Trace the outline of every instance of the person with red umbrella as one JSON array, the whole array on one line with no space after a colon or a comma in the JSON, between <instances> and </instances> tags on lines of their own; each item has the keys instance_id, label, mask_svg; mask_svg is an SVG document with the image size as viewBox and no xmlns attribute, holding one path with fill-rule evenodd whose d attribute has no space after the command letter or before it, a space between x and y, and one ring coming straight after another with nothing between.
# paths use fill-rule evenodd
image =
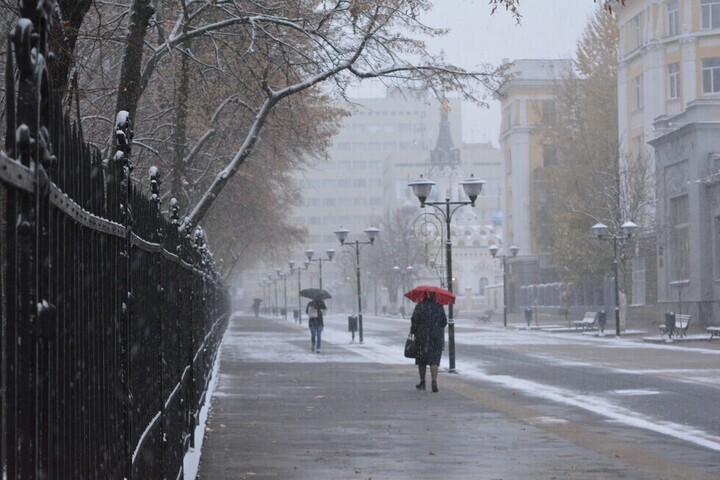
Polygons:
<instances>
[{"instance_id":1,"label":"person with red umbrella","mask_svg":"<svg viewBox=\"0 0 720 480\"><path fill-rule=\"evenodd\" d=\"M432 291L425 291L420 302L416 305L411 318L411 334L415 336L416 354L415 362L418 367L420 383L415 386L419 390L425 390L425 381L427 368L429 364L431 373L431 384L432 392L438 392L437 378L444 342L444 329L447 325L447 319L444 309L436 300L436 293ZM405 295L416 301L413 297Z\"/></svg>"}]
</instances>

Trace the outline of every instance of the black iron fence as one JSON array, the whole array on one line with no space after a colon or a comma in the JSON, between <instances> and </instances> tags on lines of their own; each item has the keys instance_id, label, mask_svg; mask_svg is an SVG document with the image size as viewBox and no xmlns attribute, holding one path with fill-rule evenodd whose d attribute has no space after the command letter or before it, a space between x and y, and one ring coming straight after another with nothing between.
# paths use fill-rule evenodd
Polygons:
<instances>
[{"instance_id":1,"label":"black iron fence","mask_svg":"<svg viewBox=\"0 0 720 480\"><path fill-rule=\"evenodd\" d=\"M178 207L173 201L170 221L160 213L160 173L150 169L151 196L143 195L133 182L130 159L131 125L124 111L117 115L115 147L105 162L100 152L84 142L77 125L70 121L51 91L47 69L47 32L54 1L21 2L23 17L9 37L6 78L6 146L0 154L0 289L2 293L0 338L2 375L1 454L3 478L16 479L173 479L181 477L184 453L189 448L229 313L229 296L212 264L211 257L200 236L178 231Z\"/></svg>"}]
</instances>

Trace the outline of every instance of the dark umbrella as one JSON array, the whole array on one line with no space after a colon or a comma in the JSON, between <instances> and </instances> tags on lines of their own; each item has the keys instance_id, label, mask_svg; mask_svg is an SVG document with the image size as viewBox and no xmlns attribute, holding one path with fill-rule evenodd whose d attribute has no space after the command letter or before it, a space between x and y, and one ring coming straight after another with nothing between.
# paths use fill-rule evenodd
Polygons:
<instances>
[{"instance_id":1,"label":"dark umbrella","mask_svg":"<svg viewBox=\"0 0 720 480\"><path fill-rule=\"evenodd\" d=\"M261 303L263 300L260 298L254 298L253 301L255 303Z\"/></svg>"},{"instance_id":2,"label":"dark umbrella","mask_svg":"<svg viewBox=\"0 0 720 480\"><path fill-rule=\"evenodd\" d=\"M405 293L405 296L414 302L418 303L424 300L427 293L433 293L436 303L443 305L455 304L455 295L449 291L438 287L422 285L424 286L418 286Z\"/></svg>"},{"instance_id":3,"label":"dark umbrella","mask_svg":"<svg viewBox=\"0 0 720 480\"><path fill-rule=\"evenodd\" d=\"M332 298L329 292L323 289L317 288L308 288L302 290L299 292L300 296L314 300L323 300Z\"/></svg>"}]
</instances>

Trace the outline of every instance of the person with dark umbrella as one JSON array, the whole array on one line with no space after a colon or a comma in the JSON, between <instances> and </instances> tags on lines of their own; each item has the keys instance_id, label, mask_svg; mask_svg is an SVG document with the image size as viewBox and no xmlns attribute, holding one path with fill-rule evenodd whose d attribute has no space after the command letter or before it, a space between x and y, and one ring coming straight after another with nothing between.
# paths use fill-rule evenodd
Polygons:
<instances>
[{"instance_id":1,"label":"person with dark umbrella","mask_svg":"<svg viewBox=\"0 0 720 480\"><path fill-rule=\"evenodd\" d=\"M415 336L416 354L415 362L418 367L420 383L415 386L419 390L424 390L427 366L430 366L432 392L438 392L437 378L444 342L444 329L447 325L447 319L443 306L436 302L434 293L426 292L424 298L414 309L411 319L411 328L410 333Z\"/></svg>"},{"instance_id":2,"label":"person with dark umbrella","mask_svg":"<svg viewBox=\"0 0 720 480\"><path fill-rule=\"evenodd\" d=\"M315 352L319 354L321 346L321 337L324 324L323 319L324 310L326 310L325 303L320 299L316 298L308 303L306 307L306 311L309 319L308 324L311 334L311 351Z\"/></svg>"}]
</instances>

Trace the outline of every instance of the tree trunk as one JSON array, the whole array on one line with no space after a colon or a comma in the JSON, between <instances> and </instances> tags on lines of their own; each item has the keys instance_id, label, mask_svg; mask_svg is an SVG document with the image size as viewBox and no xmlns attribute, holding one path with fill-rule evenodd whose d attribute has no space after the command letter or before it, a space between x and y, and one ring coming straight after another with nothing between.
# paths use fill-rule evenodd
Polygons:
<instances>
[{"instance_id":1,"label":"tree trunk","mask_svg":"<svg viewBox=\"0 0 720 480\"><path fill-rule=\"evenodd\" d=\"M77 43L78 33L86 14L92 5L92 0L58 0L62 17L62 28L55 28L51 29L49 38L50 48L55 54L55 61L51 70L51 80L53 88L62 98L68 90L70 72L75 64L74 57L74 50Z\"/></svg>"},{"instance_id":2,"label":"tree trunk","mask_svg":"<svg viewBox=\"0 0 720 480\"><path fill-rule=\"evenodd\" d=\"M116 108L116 112L124 110L129 113L131 121L135 122L138 102L142 92L141 79L141 71L143 55L143 47L150 18L155 13L150 0L132 0L125 51L122 62Z\"/></svg>"},{"instance_id":3,"label":"tree trunk","mask_svg":"<svg viewBox=\"0 0 720 480\"><path fill-rule=\"evenodd\" d=\"M187 150L187 124L190 75L190 60L188 55L182 54L180 59L179 84L176 99L175 151L172 174L171 189L171 197L180 198L186 173L185 162L184 162ZM183 46L182 51L185 52L189 50L191 42L187 41Z\"/></svg>"}]
</instances>

